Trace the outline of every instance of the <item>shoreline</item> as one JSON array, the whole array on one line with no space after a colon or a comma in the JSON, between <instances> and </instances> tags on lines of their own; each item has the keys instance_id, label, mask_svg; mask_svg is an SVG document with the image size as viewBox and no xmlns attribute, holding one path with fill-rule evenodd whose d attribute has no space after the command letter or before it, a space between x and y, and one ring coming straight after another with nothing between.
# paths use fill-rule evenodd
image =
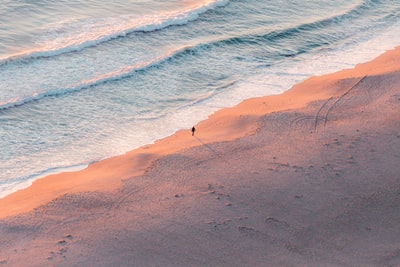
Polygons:
<instances>
[{"instance_id":1,"label":"shoreline","mask_svg":"<svg viewBox=\"0 0 400 267\"><path fill-rule=\"evenodd\" d=\"M0 201L0 265L25 266L28 260L31 266L266 266L400 266L400 165L400 46L369 62L358 65L354 68L327 75L312 77L280 95L249 99L234 107L220 110L195 126L197 130L193 137L190 129L180 131L168 137L125 154L94 163L82 171L52 175L36 181L31 187L13 194Z\"/></svg>"},{"instance_id":2,"label":"shoreline","mask_svg":"<svg viewBox=\"0 0 400 267\"><path fill-rule=\"evenodd\" d=\"M393 70L392 57L399 54L400 48L398 47L386 52L370 62L357 64L355 68L343 70L330 74L309 78L281 94L247 99L235 106L216 111L205 120L195 124L197 131L194 139L191 135L190 129L178 131L172 135L156 141L152 144L142 146L129 152L93 163L83 170L71 172L65 172L49 175L34 181L31 186L17 191L0 199L0 219L30 211L52 200L65 194L90 191L111 192L116 190L122 185L123 181L134 177L144 175L155 161L165 156L190 148L219 142L230 141L252 134L258 129L257 122L259 116L270 113L302 108L313 102L339 96L347 88L355 84L368 75L377 75ZM322 81L330 90L323 91L319 90L319 86ZM372 62L380 64L380 68L368 67ZM348 80L336 85L337 79ZM305 84L308 88L307 92L301 89Z\"/></svg>"}]
</instances>

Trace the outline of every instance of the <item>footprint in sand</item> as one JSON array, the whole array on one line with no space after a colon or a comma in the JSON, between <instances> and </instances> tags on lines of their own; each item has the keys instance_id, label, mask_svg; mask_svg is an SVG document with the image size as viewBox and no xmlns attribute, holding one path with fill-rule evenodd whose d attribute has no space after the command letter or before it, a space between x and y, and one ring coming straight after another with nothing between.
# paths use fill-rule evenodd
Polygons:
<instances>
[{"instance_id":1,"label":"footprint in sand","mask_svg":"<svg viewBox=\"0 0 400 267\"><path fill-rule=\"evenodd\" d=\"M73 239L73 236L70 234L66 235L65 234L64 238L69 239Z\"/></svg>"},{"instance_id":2,"label":"footprint in sand","mask_svg":"<svg viewBox=\"0 0 400 267\"><path fill-rule=\"evenodd\" d=\"M57 243L57 244L64 245L68 242L65 240L59 240Z\"/></svg>"}]
</instances>

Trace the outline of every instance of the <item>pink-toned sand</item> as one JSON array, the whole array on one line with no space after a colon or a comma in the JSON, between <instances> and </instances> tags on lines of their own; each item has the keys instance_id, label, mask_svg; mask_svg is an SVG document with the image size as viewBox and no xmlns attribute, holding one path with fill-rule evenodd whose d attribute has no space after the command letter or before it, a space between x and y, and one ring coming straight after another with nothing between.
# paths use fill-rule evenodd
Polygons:
<instances>
[{"instance_id":1,"label":"pink-toned sand","mask_svg":"<svg viewBox=\"0 0 400 267\"><path fill-rule=\"evenodd\" d=\"M359 65L354 69L309 79L281 95L250 99L233 108L218 111L207 120L198 124L195 136L191 136L189 129L123 155L98 162L79 172L57 174L38 180L30 187L0 200L0 266L275 266L400 266L400 47L384 54L371 62Z\"/></svg>"}]
</instances>

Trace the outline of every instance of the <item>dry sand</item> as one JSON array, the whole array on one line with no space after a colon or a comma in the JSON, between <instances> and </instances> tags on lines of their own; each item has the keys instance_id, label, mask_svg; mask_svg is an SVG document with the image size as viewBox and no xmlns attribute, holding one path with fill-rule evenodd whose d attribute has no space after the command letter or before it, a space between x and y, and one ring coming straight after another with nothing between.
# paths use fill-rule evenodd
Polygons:
<instances>
[{"instance_id":1,"label":"dry sand","mask_svg":"<svg viewBox=\"0 0 400 267\"><path fill-rule=\"evenodd\" d=\"M371 62L359 65L354 69L309 79L281 95L247 100L235 107L216 112L209 119L198 124L194 138L189 129L129 153L93 164L84 171L54 175L37 181L30 187L0 200L0 266L400 266L400 48L388 52Z\"/></svg>"}]
</instances>

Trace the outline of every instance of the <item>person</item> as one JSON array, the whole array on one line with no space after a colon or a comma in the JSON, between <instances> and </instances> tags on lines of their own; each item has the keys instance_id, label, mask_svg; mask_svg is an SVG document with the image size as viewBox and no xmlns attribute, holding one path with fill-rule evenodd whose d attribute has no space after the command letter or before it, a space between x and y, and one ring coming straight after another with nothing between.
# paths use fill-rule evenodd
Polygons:
<instances>
[{"instance_id":1,"label":"person","mask_svg":"<svg viewBox=\"0 0 400 267\"><path fill-rule=\"evenodd\" d=\"M194 126L193 126L191 130L192 131L192 135L193 137L196 130Z\"/></svg>"}]
</instances>

